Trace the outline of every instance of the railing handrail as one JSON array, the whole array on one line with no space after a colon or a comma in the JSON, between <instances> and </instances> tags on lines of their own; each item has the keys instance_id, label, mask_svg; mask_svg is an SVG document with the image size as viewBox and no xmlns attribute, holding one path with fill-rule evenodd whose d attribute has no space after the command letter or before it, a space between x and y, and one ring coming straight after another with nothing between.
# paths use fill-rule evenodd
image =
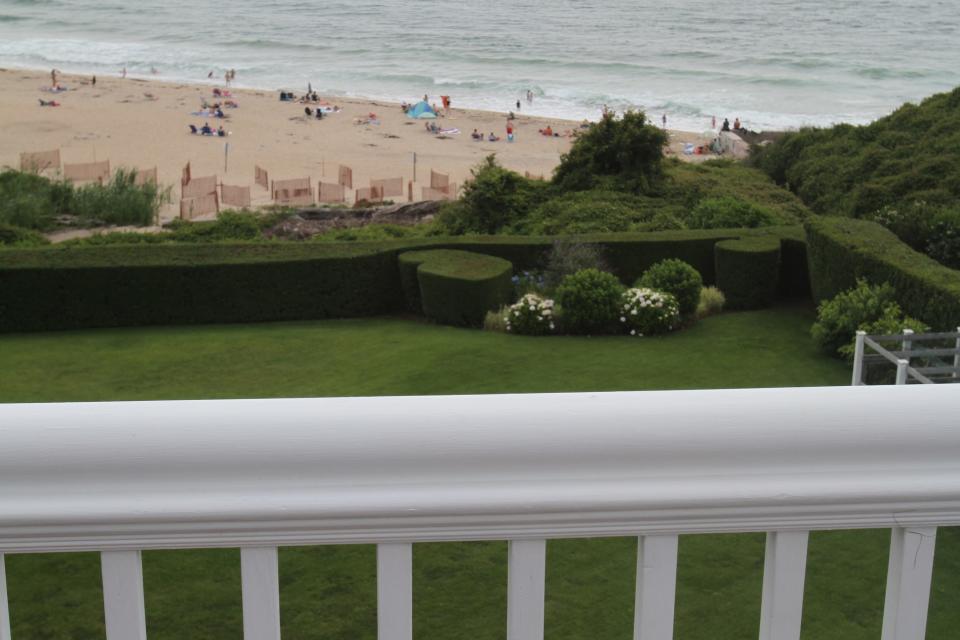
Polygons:
<instances>
[{"instance_id":1,"label":"railing handrail","mask_svg":"<svg viewBox=\"0 0 960 640\"><path fill-rule=\"evenodd\" d=\"M0 552L20 552L446 540L509 539L743 531L834 529L960 524L960 430L951 418L960 406L960 393L952 385L607 393L0 405Z\"/></svg>"}]
</instances>

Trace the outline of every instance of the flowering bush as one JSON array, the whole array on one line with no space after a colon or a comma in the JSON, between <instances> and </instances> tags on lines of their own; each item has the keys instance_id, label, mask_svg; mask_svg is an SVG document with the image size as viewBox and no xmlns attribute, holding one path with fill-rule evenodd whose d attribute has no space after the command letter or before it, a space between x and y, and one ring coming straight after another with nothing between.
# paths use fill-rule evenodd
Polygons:
<instances>
[{"instance_id":1,"label":"flowering bush","mask_svg":"<svg viewBox=\"0 0 960 640\"><path fill-rule=\"evenodd\" d=\"M615 332L620 314L621 298L624 288L614 275L594 269L585 269L565 277L556 291L558 302L563 309L564 328L571 333L593 335Z\"/></svg>"},{"instance_id":2,"label":"flowering bush","mask_svg":"<svg viewBox=\"0 0 960 640\"><path fill-rule=\"evenodd\" d=\"M667 332L671 330L679 324L679 306L675 297L671 294L647 288L631 288L623 293L620 321L622 325L630 335L641 336Z\"/></svg>"},{"instance_id":3,"label":"flowering bush","mask_svg":"<svg viewBox=\"0 0 960 640\"><path fill-rule=\"evenodd\" d=\"M516 303L507 307L503 318L505 327L508 332L524 335L545 335L555 331L554 306L554 301L529 292Z\"/></svg>"}]
</instances>

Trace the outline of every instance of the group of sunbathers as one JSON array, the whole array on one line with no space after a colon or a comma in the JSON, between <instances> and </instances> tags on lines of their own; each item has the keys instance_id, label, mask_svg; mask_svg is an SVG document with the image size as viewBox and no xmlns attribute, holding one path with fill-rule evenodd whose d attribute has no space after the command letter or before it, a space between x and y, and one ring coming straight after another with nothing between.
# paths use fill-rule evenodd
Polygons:
<instances>
[{"instance_id":1,"label":"group of sunbathers","mask_svg":"<svg viewBox=\"0 0 960 640\"><path fill-rule=\"evenodd\" d=\"M484 134L475 129L471 135L471 138L478 141L484 141L485 139ZM501 140L500 136L496 136L493 132L490 132L486 138L487 141L492 142L496 142Z\"/></svg>"},{"instance_id":2,"label":"group of sunbathers","mask_svg":"<svg viewBox=\"0 0 960 640\"><path fill-rule=\"evenodd\" d=\"M216 130L212 128L207 122L202 127L198 129L195 125L191 124L189 126L191 133L195 135L212 136L226 137L228 135L221 124Z\"/></svg>"}]
</instances>

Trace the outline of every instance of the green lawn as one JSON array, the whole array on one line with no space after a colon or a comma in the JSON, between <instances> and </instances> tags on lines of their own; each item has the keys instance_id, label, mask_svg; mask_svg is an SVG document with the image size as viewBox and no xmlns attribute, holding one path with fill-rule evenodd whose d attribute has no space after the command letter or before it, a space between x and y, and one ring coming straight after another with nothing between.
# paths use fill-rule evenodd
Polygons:
<instances>
[{"instance_id":1,"label":"green lawn","mask_svg":"<svg viewBox=\"0 0 960 640\"><path fill-rule=\"evenodd\" d=\"M847 384L848 366L818 355L807 334L813 313L799 307L712 317L687 331L662 338L526 338L439 327L398 319L352 320L286 324L153 328L0 336L0 402L144 399L419 394L660 389ZM415 544L415 636L419 639L491 640L505 636L506 542ZM283 638L376 638L375 551L372 546L285 548L279 553ZM548 546L546 632L549 639L631 639L636 539L552 540ZM718 640L756 637L758 628L764 545L762 534L682 536L678 574L676 638ZM235 550L146 551L144 567L148 631L150 639L241 638L239 551ZM810 543L804 627L804 639L862 640L879 638L889 531L813 533ZM61 639L104 638L98 555L94 554L8 555L7 568L14 639ZM960 590L960 529L940 530L928 639L953 638L960 622L955 596Z\"/></svg>"}]
</instances>

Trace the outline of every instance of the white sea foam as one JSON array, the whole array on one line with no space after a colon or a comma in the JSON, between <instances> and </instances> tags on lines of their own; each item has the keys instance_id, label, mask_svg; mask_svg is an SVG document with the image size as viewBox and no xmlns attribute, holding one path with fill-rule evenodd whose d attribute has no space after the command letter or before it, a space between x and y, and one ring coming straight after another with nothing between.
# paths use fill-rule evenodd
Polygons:
<instances>
[{"instance_id":1,"label":"white sea foam","mask_svg":"<svg viewBox=\"0 0 960 640\"><path fill-rule=\"evenodd\" d=\"M209 0L169 0L163 3L105 4L99 0L0 0L0 65L59 69L76 72L117 73L125 66L131 75L149 76L153 67L167 80L205 81L210 70L218 80L226 68L236 68L239 85L258 88L304 90L308 84L327 93L398 101L450 94L456 106L507 111L520 99L522 112L566 118L596 118L604 104L616 109L643 108L657 122L665 112L669 126L698 132L708 127L712 116L738 118L754 129L775 129L840 122L865 123L900 105L960 85L960 50L954 45L960 32L960 17L953 0L834 0L826 11L821 0L779 2L676 0L658 5L621 0L542 3L534 0L489 0L479 3L439 0L419 6L398 0L333 1L321 4L292 0L235 0L227 5ZM523 98L529 88L536 94L532 105Z\"/></svg>"}]
</instances>

